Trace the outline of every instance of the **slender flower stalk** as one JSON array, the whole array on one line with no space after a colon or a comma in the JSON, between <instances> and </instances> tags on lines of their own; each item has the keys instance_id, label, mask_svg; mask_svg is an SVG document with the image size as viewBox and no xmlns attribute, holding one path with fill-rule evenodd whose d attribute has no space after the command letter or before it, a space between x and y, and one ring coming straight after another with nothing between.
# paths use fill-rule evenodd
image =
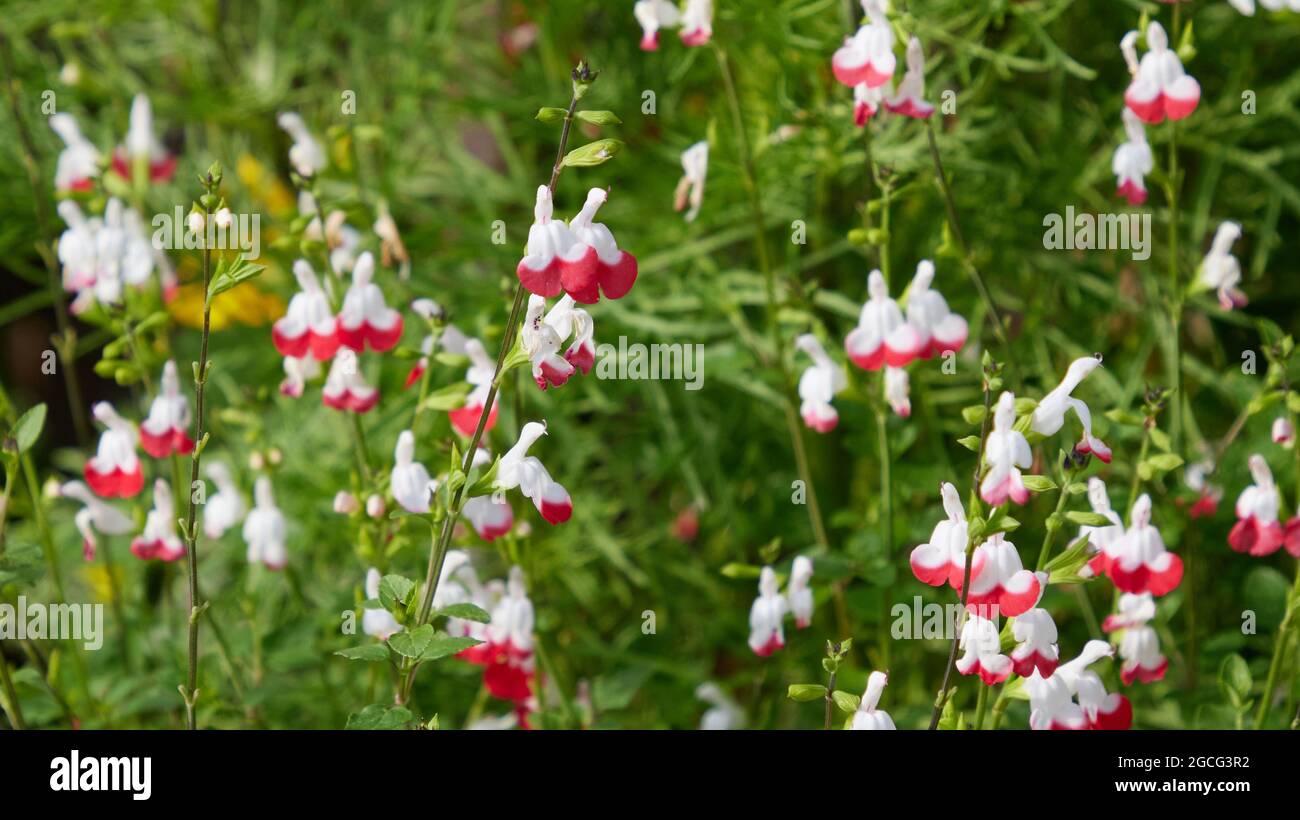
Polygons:
<instances>
[{"instance_id":1,"label":"slender flower stalk","mask_svg":"<svg viewBox=\"0 0 1300 820\"><path fill-rule=\"evenodd\" d=\"M961 629L967 616L966 607L970 586L971 567L975 550L982 539L969 538L964 560L962 589L960 598L961 614L953 636L941 686L937 694L929 726L930 731L936 729L948 697L950 676L955 664ZM974 509L978 508L978 491L984 459L984 452L989 432L993 391L989 383L991 376L986 370L983 381L984 403L984 415L981 424L980 442L975 465L969 504Z\"/></svg>"},{"instance_id":2,"label":"slender flower stalk","mask_svg":"<svg viewBox=\"0 0 1300 820\"><path fill-rule=\"evenodd\" d=\"M27 728L10 672L8 663L1 652L0 655L0 686L2 686L4 697L2 703L12 728L21 730Z\"/></svg>"},{"instance_id":3,"label":"slender flower stalk","mask_svg":"<svg viewBox=\"0 0 1300 820\"><path fill-rule=\"evenodd\" d=\"M19 135L22 148L21 154L33 193L39 238L37 249L47 269L47 286L54 309L57 332L52 339L61 367L76 439L83 447L89 440L89 427L75 364L76 334L70 325L67 306L62 285L62 278L54 252L51 211L45 187L41 179L35 143L23 117L17 94L18 82L13 69L12 57L7 38L0 33L0 59L3 63L5 87L11 109L12 118Z\"/></svg>"},{"instance_id":4,"label":"slender flower stalk","mask_svg":"<svg viewBox=\"0 0 1300 820\"><path fill-rule=\"evenodd\" d=\"M434 530L424 586L414 625L417 627L429 622L433 601L454 528L460 517L463 496L466 484L462 483L455 491L440 530ZM579 103L596 74L588 69L585 63L580 63L573 73L573 89L563 122L558 149L548 185L552 194L564 166L564 160L575 114ZM516 286L510 314L499 351L490 388L484 404L485 408L493 408L500 387L504 364L515 343L526 293L522 282ZM473 459L483 435L490 413L485 409L480 415L473 434L464 454L461 470L468 476ZM413 664L400 684L396 698L399 703L408 702L419 664Z\"/></svg>"},{"instance_id":5,"label":"slender flower stalk","mask_svg":"<svg viewBox=\"0 0 1300 820\"><path fill-rule=\"evenodd\" d=\"M197 506L192 489L187 494L189 498L183 535L185 540L188 570L188 664L186 682L181 688L186 707L188 729L197 729L195 707L198 695L197 682L199 643L199 622L206 607L202 601L199 589L197 561ZM205 389L210 369L209 352L211 303L212 257L210 243L204 243L203 268L204 305L199 360L194 371L195 387L195 431L193 438L196 444L192 454L189 488L193 488L199 480L201 456L206 444L205 417ZM221 177L220 165L214 163L205 176L204 184L206 192L200 201L205 220L210 219L215 211Z\"/></svg>"}]
</instances>

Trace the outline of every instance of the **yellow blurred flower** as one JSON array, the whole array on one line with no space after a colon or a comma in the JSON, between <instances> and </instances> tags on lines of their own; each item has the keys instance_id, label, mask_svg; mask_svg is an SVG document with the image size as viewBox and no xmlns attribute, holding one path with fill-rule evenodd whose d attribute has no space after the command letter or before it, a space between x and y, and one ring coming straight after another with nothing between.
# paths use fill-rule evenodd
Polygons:
<instances>
[{"instance_id":1,"label":"yellow blurred flower","mask_svg":"<svg viewBox=\"0 0 1300 820\"><path fill-rule=\"evenodd\" d=\"M265 205L269 214L280 219L291 218L296 211L297 205L294 193L252 155L245 153L238 158L236 168L238 177L254 201Z\"/></svg>"},{"instance_id":2,"label":"yellow blurred flower","mask_svg":"<svg viewBox=\"0 0 1300 820\"><path fill-rule=\"evenodd\" d=\"M217 296L212 304L211 317L211 329L215 331L224 330L236 322L249 326L262 326L270 324L285 314L286 304L280 296L260 289L255 282L245 282ZM203 316L203 284L192 279L179 287L176 297L167 306L168 312L178 324L195 329L201 329Z\"/></svg>"}]
</instances>

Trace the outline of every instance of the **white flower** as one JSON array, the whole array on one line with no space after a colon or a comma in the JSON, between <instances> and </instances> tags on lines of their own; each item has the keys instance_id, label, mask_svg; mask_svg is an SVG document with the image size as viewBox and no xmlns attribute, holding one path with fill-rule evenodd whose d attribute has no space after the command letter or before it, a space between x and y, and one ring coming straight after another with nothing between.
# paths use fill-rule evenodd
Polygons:
<instances>
[{"instance_id":1,"label":"white flower","mask_svg":"<svg viewBox=\"0 0 1300 820\"><path fill-rule=\"evenodd\" d=\"M802 629L810 625L813 612L813 596L809 583L813 575L813 561L805 556L798 556L794 560L786 591L787 604L790 611L794 616L797 628Z\"/></svg>"},{"instance_id":2,"label":"white flower","mask_svg":"<svg viewBox=\"0 0 1300 820\"><path fill-rule=\"evenodd\" d=\"M60 485L56 481L53 486L54 496L71 498L79 502L84 506L75 514L74 522L83 538L83 555L87 562L95 558L98 542L95 534L122 535L131 532L135 525L132 519L117 509L95 497L87 485L78 481L73 481ZM0 514L4 507L0 506ZM4 502L0 498L0 505Z\"/></svg>"},{"instance_id":3,"label":"white flower","mask_svg":"<svg viewBox=\"0 0 1300 820\"><path fill-rule=\"evenodd\" d=\"M847 377L842 367L831 359L815 336L811 334L803 334L796 339L796 347L810 356L814 363L801 374L798 386L798 394L801 400L800 414L805 424L810 428L820 433L828 433L838 425L838 414L831 403L835 396L847 387Z\"/></svg>"},{"instance_id":4,"label":"white flower","mask_svg":"<svg viewBox=\"0 0 1300 820\"><path fill-rule=\"evenodd\" d=\"M1127 140L1117 147L1112 160L1112 171L1117 177L1117 193L1122 196L1132 205L1141 205L1147 200L1147 190L1145 184L1145 176L1153 170L1154 164L1152 151L1146 139L1145 129L1140 118L1130 108L1125 108L1122 113Z\"/></svg>"},{"instance_id":5,"label":"white flower","mask_svg":"<svg viewBox=\"0 0 1300 820\"><path fill-rule=\"evenodd\" d=\"M133 554L144 560L157 558L168 562L178 560L185 555L185 546L176 533L177 520L170 486L164 479L156 479L154 487L154 506L148 514L142 534L133 539L130 549Z\"/></svg>"},{"instance_id":6,"label":"white flower","mask_svg":"<svg viewBox=\"0 0 1300 820\"><path fill-rule=\"evenodd\" d=\"M242 520L246 511L246 505L226 465L221 462L212 462L206 465L206 470L217 488L217 492L210 497L203 509L203 518L205 534L210 538L220 538L224 533Z\"/></svg>"},{"instance_id":7,"label":"white flower","mask_svg":"<svg viewBox=\"0 0 1300 820\"><path fill-rule=\"evenodd\" d=\"M911 412L909 375L905 369L886 366L884 373L884 387L885 399L890 405L895 414L904 418L909 417Z\"/></svg>"},{"instance_id":8,"label":"white flower","mask_svg":"<svg viewBox=\"0 0 1300 820\"><path fill-rule=\"evenodd\" d=\"M87 191L93 187L93 181L99 177L101 156L99 150L87 139L82 135L76 120L71 114L57 113L50 116L49 123L51 127L65 143L65 147L59 155L56 166L55 185L59 191Z\"/></svg>"},{"instance_id":9,"label":"white flower","mask_svg":"<svg viewBox=\"0 0 1300 820\"><path fill-rule=\"evenodd\" d=\"M1023 483L1020 470L1029 468L1032 463L1032 454L1027 441L1022 433L1014 429L1015 417L1015 396L1009 392L1003 392L994 410L993 427L986 440L984 459L988 469L980 486L980 497L990 505L997 506L1006 502L1008 498L1018 504L1026 504L1030 493Z\"/></svg>"},{"instance_id":10,"label":"white flower","mask_svg":"<svg viewBox=\"0 0 1300 820\"><path fill-rule=\"evenodd\" d=\"M326 157L324 151L308 130L301 116L294 112L282 112L278 118L278 125L291 136L293 143L289 151L289 160L299 174L304 177L312 177L326 165Z\"/></svg>"},{"instance_id":11,"label":"white flower","mask_svg":"<svg viewBox=\"0 0 1300 820\"><path fill-rule=\"evenodd\" d=\"M394 498L403 509L413 513L425 513L429 512L432 493L436 491L438 484L431 477L424 465L414 459L415 442L414 433L410 430L404 430L399 435L394 454L394 464L390 476L390 489Z\"/></svg>"},{"instance_id":12,"label":"white flower","mask_svg":"<svg viewBox=\"0 0 1300 820\"><path fill-rule=\"evenodd\" d=\"M918 119L925 119L932 115L935 107L924 99L924 91L925 85L924 74L925 56L920 40L914 36L909 41L906 54L907 69L894 94L885 99L885 107L891 112Z\"/></svg>"},{"instance_id":13,"label":"white flower","mask_svg":"<svg viewBox=\"0 0 1300 820\"><path fill-rule=\"evenodd\" d=\"M749 619L750 629L749 646L757 656L766 657L785 646L783 622L788 610L788 604L785 598L779 594L777 577L771 566L764 566L760 572L759 593L752 606Z\"/></svg>"},{"instance_id":14,"label":"white flower","mask_svg":"<svg viewBox=\"0 0 1300 820\"><path fill-rule=\"evenodd\" d=\"M260 476L255 483L255 505L245 519L241 534L247 544L247 559L249 563L263 562L270 570L280 570L287 564L286 537L286 525L284 515L276 505L271 482L267 476Z\"/></svg>"},{"instance_id":15,"label":"white flower","mask_svg":"<svg viewBox=\"0 0 1300 820\"><path fill-rule=\"evenodd\" d=\"M1200 269L1200 284L1204 287L1215 291L1221 306L1224 310L1230 310L1247 305L1247 296L1237 287L1242 277L1238 260L1231 253L1232 246L1241 235L1241 227L1237 222L1225 221L1219 225L1209 251L1203 259Z\"/></svg>"},{"instance_id":16,"label":"white flower","mask_svg":"<svg viewBox=\"0 0 1300 820\"><path fill-rule=\"evenodd\" d=\"M527 454L529 448L548 431L544 422L529 422L523 426L517 443L501 457L495 486L503 491L518 487L522 493L532 501L545 520L552 524L561 524L571 517L573 506L569 493L563 486L553 480L540 460Z\"/></svg>"},{"instance_id":17,"label":"white flower","mask_svg":"<svg viewBox=\"0 0 1300 820\"><path fill-rule=\"evenodd\" d=\"M1083 435L1076 447L1080 452L1093 454L1106 463L1110 463L1112 455L1110 448L1092 434L1091 414L1088 405L1081 400L1073 398L1071 394L1088 375L1102 364L1099 357L1081 357L1071 363L1062 382L1039 401L1032 415L1031 429L1044 436L1052 436L1062 428L1067 410L1073 409L1083 428Z\"/></svg>"},{"instance_id":18,"label":"white flower","mask_svg":"<svg viewBox=\"0 0 1300 820\"><path fill-rule=\"evenodd\" d=\"M877 708L881 696L888 681L887 672L873 671L869 676L866 689L852 720L851 729L856 730L896 730L895 726L890 715L883 710Z\"/></svg>"},{"instance_id":19,"label":"white flower","mask_svg":"<svg viewBox=\"0 0 1300 820\"><path fill-rule=\"evenodd\" d=\"M716 683L707 682L699 685L695 691L696 698L711 705L700 718L699 730L733 730L743 728L745 723L744 715L740 708Z\"/></svg>"},{"instance_id":20,"label":"white flower","mask_svg":"<svg viewBox=\"0 0 1300 820\"><path fill-rule=\"evenodd\" d=\"M689 201L690 208L685 215L685 221L692 222L697 218L702 205L709 158L709 145L706 139L692 145L681 154L681 162L683 175L678 183L674 198L674 208L678 211L685 209Z\"/></svg>"}]
</instances>

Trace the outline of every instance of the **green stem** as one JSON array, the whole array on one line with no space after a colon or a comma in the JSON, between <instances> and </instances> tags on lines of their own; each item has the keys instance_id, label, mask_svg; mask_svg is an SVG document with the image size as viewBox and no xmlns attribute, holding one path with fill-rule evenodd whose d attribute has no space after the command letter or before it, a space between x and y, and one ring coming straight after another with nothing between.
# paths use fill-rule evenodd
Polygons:
<instances>
[{"instance_id":1,"label":"green stem","mask_svg":"<svg viewBox=\"0 0 1300 820\"><path fill-rule=\"evenodd\" d=\"M967 616L966 607L970 584L970 575L974 552L978 545L976 539L969 539L964 559L962 590L960 598L961 610L958 624L952 640L941 686L937 694L929 726L930 731L936 729L947 699L950 677L955 664L961 630ZM992 395L986 375L983 381L984 405L984 412L981 424L980 444L975 465L971 491L971 507L975 507L985 447L989 430Z\"/></svg>"},{"instance_id":2,"label":"green stem","mask_svg":"<svg viewBox=\"0 0 1300 820\"><path fill-rule=\"evenodd\" d=\"M1255 721L1255 729L1262 729L1271 703L1282 661L1285 647L1290 637L1290 628L1295 614L1297 601L1300 601L1300 561L1298 561L1295 582L1288 598L1284 617L1278 629L1264 689L1262 693Z\"/></svg>"},{"instance_id":3,"label":"green stem","mask_svg":"<svg viewBox=\"0 0 1300 820\"><path fill-rule=\"evenodd\" d=\"M981 730L983 727L984 718L987 707L988 694L991 687L987 685L980 685L977 701L976 715L974 725L974 730Z\"/></svg>"},{"instance_id":4,"label":"green stem","mask_svg":"<svg viewBox=\"0 0 1300 820\"><path fill-rule=\"evenodd\" d=\"M203 255L203 272L204 306L199 362L195 378L196 403L194 440L196 444L191 460L190 482L185 491L188 500L184 535L187 547L189 615L188 620L188 659L186 683L182 688L186 709L188 729L197 729L195 705L198 696L197 679L199 656L199 625L205 606L200 597L197 562L197 507L192 489L199 480L201 455L205 445L205 387L208 380L211 300L209 293L212 271L211 248L205 245ZM209 175L206 185L209 196L215 191L216 186ZM205 219L211 219L213 209L204 204Z\"/></svg>"},{"instance_id":5,"label":"green stem","mask_svg":"<svg viewBox=\"0 0 1300 820\"><path fill-rule=\"evenodd\" d=\"M1149 430L1154 423L1154 419L1148 417L1143 427L1143 434L1137 459L1134 465L1126 507L1122 512L1121 518L1131 524L1131 511L1137 499L1141 483L1139 468L1145 460L1149 450L1150 442Z\"/></svg>"},{"instance_id":6,"label":"green stem","mask_svg":"<svg viewBox=\"0 0 1300 820\"><path fill-rule=\"evenodd\" d=\"M11 678L8 662L1 651L0 654L0 681L5 695L3 705L10 722L14 729L22 730L27 728L21 709L16 690Z\"/></svg>"},{"instance_id":7,"label":"green stem","mask_svg":"<svg viewBox=\"0 0 1300 820\"><path fill-rule=\"evenodd\" d=\"M1047 520L1044 537L1035 569L1038 573L1044 570L1050 557L1051 549L1056 533L1062 527L1062 513L1067 497L1066 490L1073 478L1073 471L1067 471L1063 477L1063 483L1058 489L1058 500L1053 513Z\"/></svg>"},{"instance_id":8,"label":"green stem","mask_svg":"<svg viewBox=\"0 0 1300 820\"><path fill-rule=\"evenodd\" d=\"M886 564L892 563L893 543L893 501L891 469L892 459L887 426L888 412L882 405L877 410L877 425L880 466L881 500L882 509L881 530L883 553ZM890 610L890 597L882 591L881 598L882 606L881 621L878 628L880 644L880 663L885 668L889 668L890 644L889 616ZM881 385L883 389L884 371L881 370Z\"/></svg>"}]
</instances>

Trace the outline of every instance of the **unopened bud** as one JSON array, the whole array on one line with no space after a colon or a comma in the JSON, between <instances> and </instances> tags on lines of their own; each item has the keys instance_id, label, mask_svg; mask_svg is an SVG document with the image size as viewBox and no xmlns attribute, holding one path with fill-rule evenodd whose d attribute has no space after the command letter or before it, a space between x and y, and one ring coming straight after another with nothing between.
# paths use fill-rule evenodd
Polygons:
<instances>
[{"instance_id":1,"label":"unopened bud","mask_svg":"<svg viewBox=\"0 0 1300 820\"><path fill-rule=\"evenodd\" d=\"M334 498L333 503L333 509L336 513L349 515L355 512L359 509L359 504L357 499L352 493L345 491L339 491Z\"/></svg>"},{"instance_id":2,"label":"unopened bud","mask_svg":"<svg viewBox=\"0 0 1300 820\"><path fill-rule=\"evenodd\" d=\"M379 519L384 515L386 507L383 500L378 494L371 494L366 501L366 514L373 519Z\"/></svg>"}]
</instances>

